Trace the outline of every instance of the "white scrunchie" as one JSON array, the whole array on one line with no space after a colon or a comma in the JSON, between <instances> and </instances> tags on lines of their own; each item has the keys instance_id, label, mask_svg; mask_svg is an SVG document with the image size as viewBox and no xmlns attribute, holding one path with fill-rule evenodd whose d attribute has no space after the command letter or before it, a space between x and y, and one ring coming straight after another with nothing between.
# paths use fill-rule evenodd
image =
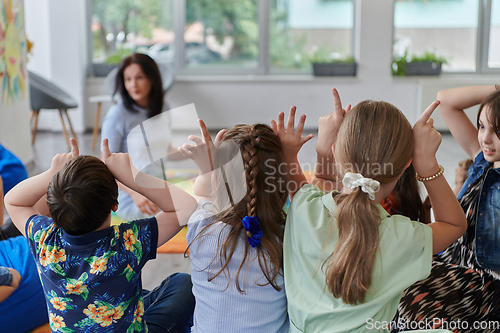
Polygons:
<instances>
[{"instance_id":1,"label":"white scrunchie","mask_svg":"<svg viewBox=\"0 0 500 333\"><path fill-rule=\"evenodd\" d=\"M370 178L364 178L360 173L355 173L347 172L343 178L342 182L344 186L353 190L358 187L360 187L362 191L366 193L371 200L375 200L375 192L379 190L380 184L379 182Z\"/></svg>"}]
</instances>

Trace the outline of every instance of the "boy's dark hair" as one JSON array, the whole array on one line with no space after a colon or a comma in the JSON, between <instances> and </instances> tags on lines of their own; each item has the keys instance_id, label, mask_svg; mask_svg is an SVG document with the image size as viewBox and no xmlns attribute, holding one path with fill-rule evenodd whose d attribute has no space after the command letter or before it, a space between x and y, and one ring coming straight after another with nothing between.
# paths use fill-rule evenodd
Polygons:
<instances>
[{"instance_id":1,"label":"boy's dark hair","mask_svg":"<svg viewBox=\"0 0 500 333\"><path fill-rule=\"evenodd\" d=\"M124 72L127 67L133 64L138 64L151 84L151 90L149 96L149 104L147 116L149 118L153 117L161 113L163 108L163 99L164 95L160 70L158 66L154 60L146 54L135 53L122 60L119 66L115 82L115 90L113 94L119 93L125 107L129 112L138 112L133 107L136 103L129 94L125 87L124 76Z\"/></svg>"},{"instance_id":2,"label":"boy's dark hair","mask_svg":"<svg viewBox=\"0 0 500 333\"><path fill-rule=\"evenodd\" d=\"M61 228L71 235L80 235L88 233L100 228L109 215L113 207L118 204L118 187L115 178L104 163L98 158L91 156L79 156L66 164L52 179L47 190L47 202L50 214L56 226Z\"/></svg>"}]
</instances>

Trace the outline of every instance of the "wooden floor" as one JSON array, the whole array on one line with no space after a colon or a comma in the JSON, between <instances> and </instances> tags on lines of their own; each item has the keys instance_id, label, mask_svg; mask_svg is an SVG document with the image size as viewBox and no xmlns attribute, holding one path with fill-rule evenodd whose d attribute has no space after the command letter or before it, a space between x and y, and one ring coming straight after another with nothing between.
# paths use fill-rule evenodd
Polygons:
<instances>
[{"instance_id":1,"label":"wooden floor","mask_svg":"<svg viewBox=\"0 0 500 333\"><path fill-rule=\"evenodd\" d=\"M183 254L158 254L157 259L149 261L146 265L143 271L143 287L147 289L151 289L160 284L163 279L173 273L178 272L183 272L190 273L191 269L189 259L184 257ZM66 152L67 148L62 133L44 132L40 132L37 136L33 151L34 159L34 165L29 169L30 176L34 175L46 170L50 167L52 157L58 153ZM442 134L443 140L438 152L438 162L444 166L445 170L445 176L452 187L454 184L454 176L456 167L459 161L467 158L467 156L458 145L450 134ZM315 149L316 137L304 146L299 155L299 160L304 166L305 171L310 170L314 164L315 160ZM91 148L92 138L92 134L79 134L77 138L81 154L99 156L98 148L93 152ZM189 134L199 135L198 133L174 132L173 143L175 147L179 146L188 141L187 138ZM177 162L176 168L194 169L195 165L190 161ZM316 131L311 131L305 134L312 133L317 135Z\"/></svg>"}]
</instances>

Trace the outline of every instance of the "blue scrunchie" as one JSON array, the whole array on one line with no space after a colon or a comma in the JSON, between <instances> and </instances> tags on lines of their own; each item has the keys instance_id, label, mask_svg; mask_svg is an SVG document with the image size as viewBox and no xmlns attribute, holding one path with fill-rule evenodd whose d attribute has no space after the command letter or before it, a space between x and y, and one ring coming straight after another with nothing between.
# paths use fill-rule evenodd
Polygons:
<instances>
[{"instance_id":1,"label":"blue scrunchie","mask_svg":"<svg viewBox=\"0 0 500 333\"><path fill-rule=\"evenodd\" d=\"M246 231L253 235L250 237L248 237L248 241L251 247L255 248L256 247L261 244L261 238L263 234L260 224L257 218L258 217L245 216L242 221L244 227Z\"/></svg>"}]
</instances>

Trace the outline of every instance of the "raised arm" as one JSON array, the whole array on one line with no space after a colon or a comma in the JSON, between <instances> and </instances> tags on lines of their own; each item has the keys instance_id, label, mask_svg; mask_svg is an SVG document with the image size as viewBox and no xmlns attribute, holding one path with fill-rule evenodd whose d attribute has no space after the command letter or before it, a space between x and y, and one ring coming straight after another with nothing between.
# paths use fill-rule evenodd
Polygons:
<instances>
[{"instance_id":1,"label":"raised arm","mask_svg":"<svg viewBox=\"0 0 500 333\"><path fill-rule=\"evenodd\" d=\"M464 109L480 104L488 95L495 91L495 86L469 86L450 89L439 91L436 98L442 102L439 106L441 114L454 138L469 156L473 159L480 149L477 137L477 129L464 112Z\"/></svg>"},{"instance_id":2,"label":"raised arm","mask_svg":"<svg viewBox=\"0 0 500 333\"><path fill-rule=\"evenodd\" d=\"M135 191L143 195L150 200L162 210L156 217L158 224L158 246L160 246L177 234L186 223L196 207L196 200L183 190L172 184L141 172L132 165L129 154L121 153L111 154L107 148L107 140L104 140L103 154L104 160L109 169L118 181Z\"/></svg>"},{"instance_id":3,"label":"raised arm","mask_svg":"<svg viewBox=\"0 0 500 333\"><path fill-rule=\"evenodd\" d=\"M46 195L47 188L51 181L53 176L63 168L63 166L73 158L79 155L78 147L75 139L71 138L70 141L72 149L70 153L64 154L57 154L52 160L51 167L46 171L36 176L27 179L18 184L7 193L5 197L5 205L10 216L17 229L24 235L25 233L25 225L29 217L33 215L39 215L40 213L37 209L37 202Z\"/></svg>"},{"instance_id":4,"label":"raised arm","mask_svg":"<svg viewBox=\"0 0 500 333\"><path fill-rule=\"evenodd\" d=\"M212 177L214 169L213 163L216 150L219 146L223 136L226 132L225 128L217 133L214 144L203 120L199 119L198 121L203 139L193 135L191 135L187 138L196 144L185 144L178 149L182 155L193 160L198 167L200 172L195 181L193 190L196 198L198 201L205 200L213 201L212 195L213 195Z\"/></svg>"},{"instance_id":5,"label":"raised arm","mask_svg":"<svg viewBox=\"0 0 500 333\"><path fill-rule=\"evenodd\" d=\"M342 187L342 180L337 178L335 167L335 161L333 153L333 147L336 141L339 129L346 114L350 110L351 106L350 104L343 110L340 98L337 90L333 87L332 92L334 100L334 112L324 116L320 117L318 128L318 140L316 145L317 159L315 167L315 177L311 183L326 192L330 192L334 190L340 190Z\"/></svg>"},{"instance_id":6,"label":"raised arm","mask_svg":"<svg viewBox=\"0 0 500 333\"><path fill-rule=\"evenodd\" d=\"M304 114L300 117L296 130L294 124L295 120L296 106L291 106L293 107L290 109L286 129L284 125L284 114L282 111L278 116L278 123L271 119L271 127L281 140L284 158L285 164L286 162L289 178L289 182L288 186L290 199L292 199L295 193L303 186L307 184L307 180L298 161L298 157L297 155L303 145L315 136L312 134L303 137L302 134L306 118Z\"/></svg>"},{"instance_id":7,"label":"raised arm","mask_svg":"<svg viewBox=\"0 0 500 333\"><path fill-rule=\"evenodd\" d=\"M101 136L103 140L107 139L109 150L113 153L122 152L122 143L126 138L123 110L117 105L111 107L103 121L102 125ZM157 206L145 197L118 182L118 188L129 195L132 199L134 203L142 214L146 214L152 216L160 211ZM101 160L105 160L103 156L104 152L104 146L102 143L101 150Z\"/></svg>"},{"instance_id":8,"label":"raised arm","mask_svg":"<svg viewBox=\"0 0 500 333\"><path fill-rule=\"evenodd\" d=\"M433 253L436 254L444 250L465 233L467 226L465 215L460 205L448 183L443 175L439 175L440 169L437 161L435 155L441 142L441 136L433 126L433 121L430 117L435 108L439 105L439 101L434 101L423 113L413 128L415 140L415 144L413 156L413 165L418 175L425 178L437 175L434 179L428 180L423 182L427 191L434 211L434 215L436 222L429 224L433 231Z\"/></svg>"}]
</instances>

